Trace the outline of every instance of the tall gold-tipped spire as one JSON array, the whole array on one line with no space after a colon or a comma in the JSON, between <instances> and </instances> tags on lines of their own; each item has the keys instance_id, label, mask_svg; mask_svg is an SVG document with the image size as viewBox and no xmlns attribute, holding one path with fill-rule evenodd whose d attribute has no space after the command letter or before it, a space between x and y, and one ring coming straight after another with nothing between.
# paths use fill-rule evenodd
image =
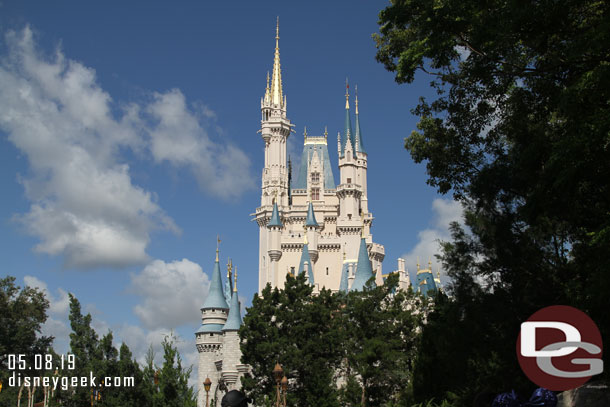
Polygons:
<instances>
[{"instance_id":1,"label":"tall gold-tipped spire","mask_svg":"<svg viewBox=\"0 0 610 407\"><path fill-rule=\"evenodd\" d=\"M278 106L283 107L283 102L281 73L280 63L279 42L279 17L277 17L276 34L276 45L275 49L274 62L272 74L271 89L271 103Z\"/></svg>"}]
</instances>

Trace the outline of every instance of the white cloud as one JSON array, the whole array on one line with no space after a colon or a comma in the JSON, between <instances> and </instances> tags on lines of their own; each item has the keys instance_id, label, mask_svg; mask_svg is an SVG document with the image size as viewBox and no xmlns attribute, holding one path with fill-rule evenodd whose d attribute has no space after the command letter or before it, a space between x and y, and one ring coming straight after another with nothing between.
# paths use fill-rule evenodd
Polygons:
<instances>
[{"instance_id":1,"label":"white cloud","mask_svg":"<svg viewBox=\"0 0 610 407\"><path fill-rule=\"evenodd\" d=\"M418 232L418 242L412 249L401 257L405 259L406 265L410 272L411 277L413 278L416 270L416 265L418 257L421 267L428 267L428 261L431 261L433 270L435 271L441 266L434 255L440 254L440 241L446 241L450 240L449 226L451 222L462 222L463 209L460 203L452 200L446 200L438 198L432 202L432 208L434 213L430 228L425 229ZM446 278L441 269L441 281L444 282Z\"/></svg>"},{"instance_id":2,"label":"white cloud","mask_svg":"<svg viewBox=\"0 0 610 407\"><path fill-rule=\"evenodd\" d=\"M207 133L201 124L201 118L212 119L216 116L206 107L201 107L199 116L188 110L184 95L176 88L164 94L155 93L153 102L147 107L147 111L156 123L155 127L150 129L151 145L151 151L155 160L159 162L166 161L176 166L184 166L190 168L195 175L201 187L215 195L227 199L239 197L244 190L251 189L255 183L249 171L250 161L244 152L232 144L223 145L212 142Z\"/></svg>"},{"instance_id":3,"label":"white cloud","mask_svg":"<svg viewBox=\"0 0 610 407\"><path fill-rule=\"evenodd\" d=\"M161 229L179 232L178 228L158 204L155 195L131 182L129 165L122 159L121 152L130 149L145 158L151 156L158 162L167 161L173 165L191 167L203 190L222 198L234 198L253 185L249 168L249 160L243 151L232 145L212 142L201 122L214 120L215 113L201 105L196 112L189 110L183 95L178 89L162 94L155 93L149 105L135 103L120 107L97 82L95 70L66 57L59 48L52 57L43 56L36 46L32 30L28 26L19 32L9 31L6 36L8 54L0 61L0 129L7 133L9 139L28 159L30 171L19 179L31 204L29 212L16 217L28 233L40 239L34 250L51 255L62 255L67 267L82 268L105 266L120 267L149 261L146 251L153 230Z\"/></svg>"},{"instance_id":4,"label":"white cloud","mask_svg":"<svg viewBox=\"0 0 610 407\"><path fill-rule=\"evenodd\" d=\"M140 272L131 276L132 280L131 289L143 298L142 302L134 307L134 312L145 327L152 330L157 329L173 329L185 324L195 327L200 323L200 310L209 289L209 280L207 275L203 273L199 265L186 259L169 263L159 260L153 261Z\"/></svg>"}]
</instances>

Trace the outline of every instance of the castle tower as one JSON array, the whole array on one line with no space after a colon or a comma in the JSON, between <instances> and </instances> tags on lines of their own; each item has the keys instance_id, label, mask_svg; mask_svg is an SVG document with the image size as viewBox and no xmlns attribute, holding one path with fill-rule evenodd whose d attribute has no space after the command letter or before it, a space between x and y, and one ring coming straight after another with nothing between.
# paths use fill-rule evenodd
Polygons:
<instances>
[{"instance_id":1,"label":"castle tower","mask_svg":"<svg viewBox=\"0 0 610 407\"><path fill-rule=\"evenodd\" d=\"M238 379L247 371L247 367L241 364L241 357L240 340L238 332L242 324L242 321L237 289L237 268L235 268L233 290L229 312L226 322L222 329L223 344L222 361L222 372L221 377L226 386L228 391L241 388L241 384Z\"/></svg>"},{"instance_id":2,"label":"castle tower","mask_svg":"<svg viewBox=\"0 0 610 407\"><path fill-rule=\"evenodd\" d=\"M256 215L259 226L259 241L260 245L259 268L259 291L269 282L274 285L278 284L278 270L273 271L270 262L268 245L270 232L266 227L266 221L270 218L274 203L283 208L288 206L289 200L289 176L287 166L286 146L287 140L292 130L292 125L286 115L286 99L282 87L279 44L279 18L276 28L274 61L270 86L269 79L269 74L267 74L267 84L264 95L261 101L261 128L260 133L265 145L265 157L262 178L261 205L256 211Z\"/></svg>"},{"instance_id":3,"label":"castle tower","mask_svg":"<svg viewBox=\"0 0 610 407\"><path fill-rule=\"evenodd\" d=\"M328 130L309 131L305 128L303 136L303 148L298 168L289 174L286 162L286 141L292 130L293 126L286 116L286 101L282 88L279 49L279 28L276 26L276 45L271 79L267 84L261 103L262 119L260 132L265 144L265 162L262 175L261 204L255 211L254 216L259 228L259 293L268 283L273 287L283 287L288 274L295 275L300 272L306 272L316 291L323 287L336 291L347 282L347 290L356 277L361 241L360 235L364 234L366 251L371 272L382 280L382 262L385 255L383 246L373 241L371 229L374 218L370 211L367 190L367 173L368 157L365 151L357 97L355 124L353 129L350 108L349 87L346 91L344 124L337 140L338 156L339 184L336 185L328 149Z\"/></svg>"},{"instance_id":4,"label":"castle tower","mask_svg":"<svg viewBox=\"0 0 610 407\"><path fill-rule=\"evenodd\" d=\"M219 249L217 245L216 253L216 257L212 274L212 278L207 297L201 309L202 315L202 324L196 332L196 345L199 357L198 366L198 385L199 389L197 403L198 407L204 406L205 400L205 392L202 387L203 381L208 377L216 384L220 378L220 374L216 367L216 361L222 357L222 349L223 345L222 334L222 329L227 319L229 307L225 299L222 287L220 267L219 264Z\"/></svg>"}]
</instances>

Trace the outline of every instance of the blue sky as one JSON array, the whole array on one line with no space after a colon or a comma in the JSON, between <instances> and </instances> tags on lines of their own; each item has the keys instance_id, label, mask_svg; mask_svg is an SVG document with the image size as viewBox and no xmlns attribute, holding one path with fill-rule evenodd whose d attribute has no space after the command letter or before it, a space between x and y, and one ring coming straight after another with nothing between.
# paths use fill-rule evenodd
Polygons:
<instances>
[{"instance_id":1,"label":"blue sky","mask_svg":"<svg viewBox=\"0 0 610 407\"><path fill-rule=\"evenodd\" d=\"M264 92L266 72L272 68L276 17L280 16L280 47L283 79L289 117L297 131L290 139L289 152L298 159L304 125L310 135L322 134L327 125L332 147L343 122L345 78L358 85L361 127L369 159L369 206L375 216L372 232L376 240L386 246L385 272L395 269L398 256L405 256L408 270L415 271L416 254L425 262L437 248L436 239L447 238L447 223L459 217L460 207L427 185L424 165L414 165L402 141L416 126L417 118L409 113L421 96L435 96L427 84L432 79L421 75L412 85L397 85L390 74L374 58L376 50L371 35L378 30L377 13L387 5L385 1L282 2L32 2L3 0L0 4L0 181L3 193L0 202L0 239L5 267L2 275L15 275L19 284L36 285L47 290L52 305L46 332L56 335L59 351L65 351L67 332L67 292L73 292L93 318L100 334L112 330L118 340L125 340L139 357L153 341L156 345L165 331L174 330L180 337L180 346L189 364L196 358L193 333L199 324L198 309L204 301L213 261L217 234L221 234L221 261L224 266L229 255L239 270L238 288L247 306L257 288L258 229L250 217L260 200L260 176L263 163L263 142L257 133L260 123L260 99ZM336 177L336 149L329 147Z\"/></svg>"}]
</instances>

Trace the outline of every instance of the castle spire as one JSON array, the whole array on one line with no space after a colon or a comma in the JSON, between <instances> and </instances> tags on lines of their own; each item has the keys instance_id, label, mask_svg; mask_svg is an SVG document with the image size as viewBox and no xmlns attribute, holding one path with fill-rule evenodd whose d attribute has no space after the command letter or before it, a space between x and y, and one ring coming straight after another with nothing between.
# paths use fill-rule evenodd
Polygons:
<instances>
[{"instance_id":1,"label":"castle spire","mask_svg":"<svg viewBox=\"0 0 610 407\"><path fill-rule=\"evenodd\" d=\"M313 206L311 202L311 200L309 203L308 210L306 218L305 227L315 227L315 228L319 227L319 225L316 220Z\"/></svg>"},{"instance_id":2,"label":"castle spire","mask_svg":"<svg viewBox=\"0 0 610 407\"><path fill-rule=\"evenodd\" d=\"M346 93L345 98L346 96L345 113L345 123L344 136L342 141L341 139L341 156L343 156L348 139L350 140L353 148L354 146L354 142L352 130L350 114L349 109L349 83L346 77Z\"/></svg>"},{"instance_id":3,"label":"castle spire","mask_svg":"<svg viewBox=\"0 0 610 407\"><path fill-rule=\"evenodd\" d=\"M355 127L354 144L354 148L356 152L361 153L366 153L363 147L362 138L360 127L359 118L358 101L358 97L357 86L356 84L355 93Z\"/></svg>"},{"instance_id":4,"label":"castle spire","mask_svg":"<svg viewBox=\"0 0 610 407\"><path fill-rule=\"evenodd\" d=\"M235 267L234 277L233 292L237 293L237 267Z\"/></svg>"},{"instance_id":5,"label":"castle spire","mask_svg":"<svg viewBox=\"0 0 610 407\"><path fill-rule=\"evenodd\" d=\"M214 268L212 274L212 281L211 281L207 297L202 308L203 309L211 308L215 308L228 309L229 308L225 299L222 287L221 276L218 255L219 249L217 245L216 257ZM221 240L217 237L217 244L218 246Z\"/></svg>"},{"instance_id":6,"label":"castle spire","mask_svg":"<svg viewBox=\"0 0 610 407\"><path fill-rule=\"evenodd\" d=\"M278 209L277 202L274 202L274 204L271 217L269 222L267 226L269 228L275 227L282 228L283 226L279 213Z\"/></svg>"},{"instance_id":7,"label":"castle spire","mask_svg":"<svg viewBox=\"0 0 610 407\"><path fill-rule=\"evenodd\" d=\"M228 259L227 268L227 279L225 283L224 294L225 299L228 305L229 302L230 303L233 289L232 286L232 271L233 267L231 258Z\"/></svg>"},{"instance_id":8,"label":"castle spire","mask_svg":"<svg viewBox=\"0 0 610 407\"><path fill-rule=\"evenodd\" d=\"M279 17L277 17L276 34L276 44L274 57L274 61L272 73L271 90L271 103L278 106L282 109L284 100L282 90L281 70L280 63L279 40Z\"/></svg>"},{"instance_id":9,"label":"castle spire","mask_svg":"<svg viewBox=\"0 0 610 407\"><path fill-rule=\"evenodd\" d=\"M366 284L369 279L373 277L372 265L371 264L368 253L365 239L363 236L361 239L355 276L354 280L350 289L350 291L362 291Z\"/></svg>"},{"instance_id":10,"label":"castle spire","mask_svg":"<svg viewBox=\"0 0 610 407\"><path fill-rule=\"evenodd\" d=\"M218 262L219 262L219 245L221 241L219 235L217 235L217 241L216 256L215 261Z\"/></svg>"},{"instance_id":11,"label":"castle spire","mask_svg":"<svg viewBox=\"0 0 610 407\"><path fill-rule=\"evenodd\" d=\"M233 291L231 301L228 317L226 322L222 329L223 332L228 331L238 331L242 325L242 321L239 302L237 288L237 267L235 267Z\"/></svg>"}]
</instances>

